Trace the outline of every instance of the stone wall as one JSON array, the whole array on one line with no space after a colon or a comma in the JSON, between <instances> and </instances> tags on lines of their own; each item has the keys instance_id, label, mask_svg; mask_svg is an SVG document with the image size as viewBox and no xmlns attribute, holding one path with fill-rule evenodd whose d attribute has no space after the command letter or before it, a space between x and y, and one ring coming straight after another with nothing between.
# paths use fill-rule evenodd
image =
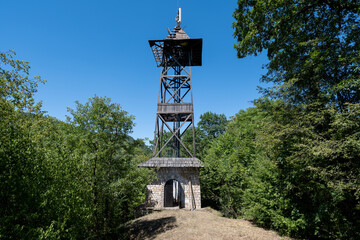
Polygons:
<instances>
[{"instance_id":1,"label":"stone wall","mask_svg":"<svg viewBox=\"0 0 360 240\"><path fill-rule=\"evenodd\" d=\"M177 180L180 184L183 191L182 201L181 206L188 209L201 209L201 197L200 184L199 173L198 168L175 168L169 167L167 168L159 168L157 172L157 179L147 186L148 192L147 207L153 207L156 209L160 209L164 207L164 189L165 183L169 180L173 179Z\"/></svg>"}]
</instances>

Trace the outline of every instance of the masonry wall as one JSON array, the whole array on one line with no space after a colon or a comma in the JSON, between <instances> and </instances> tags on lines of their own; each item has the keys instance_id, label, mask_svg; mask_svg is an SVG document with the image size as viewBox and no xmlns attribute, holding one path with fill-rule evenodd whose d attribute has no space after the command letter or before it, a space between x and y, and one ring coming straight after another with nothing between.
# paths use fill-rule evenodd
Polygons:
<instances>
[{"instance_id":1,"label":"masonry wall","mask_svg":"<svg viewBox=\"0 0 360 240\"><path fill-rule=\"evenodd\" d=\"M165 183L169 180L173 179L177 180L180 184L184 194L184 203L182 207L189 209L195 208L200 210L201 206L201 196L199 174L198 168L169 168L160 168L157 172L157 179L147 186L148 193L147 206L149 207L153 207L156 209L160 209L164 207L164 189Z\"/></svg>"}]
</instances>

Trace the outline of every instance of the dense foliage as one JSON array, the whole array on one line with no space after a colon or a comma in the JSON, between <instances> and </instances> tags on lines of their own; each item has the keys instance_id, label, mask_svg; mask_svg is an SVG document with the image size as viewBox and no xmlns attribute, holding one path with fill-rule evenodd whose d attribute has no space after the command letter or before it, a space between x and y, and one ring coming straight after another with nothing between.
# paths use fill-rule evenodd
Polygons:
<instances>
[{"instance_id":1,"label":"dense foliage","mask_svg":"<svg viewBox=\"0 0 360 240\"><path fill-rule=\"evenodd\" d=\"M96 239L113 238L117 239L122 237L122 224L134 217L135 207L144 202L146 185L151 176L146 169L136 167L136 164L148 158L145 144L140 140L135 140L128 136L133 126L133 118L117 104L111 103L111 99L95 96L84 104L77 103L76 109L69 109L70 115L66 123L44 115L41 109L41 103L36 105L33 97L38 82L44 82L39 78L29 79L29 63L14 59L15 52L1 53L0 78L1 93L0 104L0 221L0 239Z\"/></svg>"},{"instance_id":2,"label":"dense foliage","mask_svg":"<svg viewBox=\"0 0 360 240\"><path fill-rule=\"evenodd\" d=\"M273 84L270 88L262 89L265 97L255 101L255 107L238 113L228 126L225 133L212 142L205 160L205 168L202 175L204 197L216 203L225 215L235 217L244 216L262 225L292 236L309 239L360 239L360 101L360 27L360 3L356 1L250 1L240 0L234 14L235 36L239 42L235 45L239 57L260 53L266 49L269 62L266 66L268 72L261 80Z\"/></svg>"},{"instance_id":3,"label":"dense foliage","mask_svg":"<svg viewBox=\"0 0 360 240\"><path fill-rule=\"evenodd\" d=\"M238 41L235 47L239 57L256 54L266 50L269 61L267 65L268 73L263 77L263 81L274 83L274 87L265 92L275 97L283 98L292 104L308 104L316 102L325 106L333 103L340 111L346 108L345 103L358 103L360 99L359 65L360 61L359 55L360 43L360 2L351 0L335 0L317 1L307 0L285 1L268 1L264 0L254 1L240 0L234 14L235 19L234 26L234 35Z\"/></svg>"},{"instance_id":4,"label":"dense foliage","mask_svg":"<svg viewBox=\"0 0 360 240\"><path fill-rule=\"evenodd\" d=\"M359 106L352 105L348 112L340 114L335 109L331 109L322 114L305 115L289 107L280 101L258 100L254 107L244 111L240 111L229 124L225 133L212 142L204 161L205 167L201 175L203 199L212 202L211 206L218 206L227 217L244 217L255 220L260 225L272 228L282 233L302 238L357 239L359 234L359 166L360 147L359 142ZM314 122L320 124L325 121L323 114L326 114L328 127L326 132L321 134L314 131Z\"/></svg>"},{"instance_id":5,"label":"dense foliage","mask_svg":"<svg viewBox=\"0 0 360 240\"><path fill-rule=\"evenodd\" d=\"M224 115L207 112L201 116L196 131L197 156L205 163L201 173L201 183L203 204L218 208L228 217L244 217L281 233L303 239L360 239L360 11L360 2L356 0L293 1L239 0L234 15L234 35L239 42L235 46L239 57L258 54L265 50L270 61L266 66L268 71L261 79L271 87L262 89L263 97L254 101L254 107L239 112L229 122ZM121 237L121 225L133 217L135 207L144 200L145 186L152 175L145 169L136 168L136 164L147 159L148 150L141 140L135 140L128 136L133 126L133 117L106 98L94 96L85 104L77 103L76 109L70 109L67 124L45 115L41 110L41 103L36 104L33 98L38 83L43 82L40 78L29 79L29 66L27 62L16 60L13 52L0 54L0 239L101 239ZM192 130L183 135L185 144L192 150ZM170 146L165 151L171 154L172 150Z\"/></svg>"}]
</instances>

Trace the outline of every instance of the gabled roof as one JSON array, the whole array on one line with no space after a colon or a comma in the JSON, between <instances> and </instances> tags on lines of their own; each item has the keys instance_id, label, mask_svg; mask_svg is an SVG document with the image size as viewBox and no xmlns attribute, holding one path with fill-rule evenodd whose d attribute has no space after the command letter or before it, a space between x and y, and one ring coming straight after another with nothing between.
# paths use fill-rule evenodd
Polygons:
<instances>
[{"instance_id":1,"label":"gabled roof","mask_svg":"<svg viewBox=\"0 0 360 240\"><path fill-rule=\"evenodd\" d=\"M199 168L203 166L201 162L198 158L175 158L156 157L149 159L149 160L138 165L138 167L146 167L150 168L165 167L195 167Z\"/></svg>"}]
</instances>

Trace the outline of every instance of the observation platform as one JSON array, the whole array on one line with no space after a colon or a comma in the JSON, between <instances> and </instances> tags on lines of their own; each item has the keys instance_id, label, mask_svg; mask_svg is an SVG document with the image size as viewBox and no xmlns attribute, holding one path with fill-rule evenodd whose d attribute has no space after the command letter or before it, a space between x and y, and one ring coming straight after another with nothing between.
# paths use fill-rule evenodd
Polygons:
<instances>
[{"instance_id":1,"label":"observation platform","mask_svg":"<svg viewBox=\"0 0 360 240\"><path fill-rule=\"evenodd\" d=\"M167 122L180 121L184 121L191 122L193 118L189 117L188 119L189 114L193 114L193 104L191 103L158 103L157 110L157 114L160 114L163 119Z\"/></svg>"}]
</instances>

